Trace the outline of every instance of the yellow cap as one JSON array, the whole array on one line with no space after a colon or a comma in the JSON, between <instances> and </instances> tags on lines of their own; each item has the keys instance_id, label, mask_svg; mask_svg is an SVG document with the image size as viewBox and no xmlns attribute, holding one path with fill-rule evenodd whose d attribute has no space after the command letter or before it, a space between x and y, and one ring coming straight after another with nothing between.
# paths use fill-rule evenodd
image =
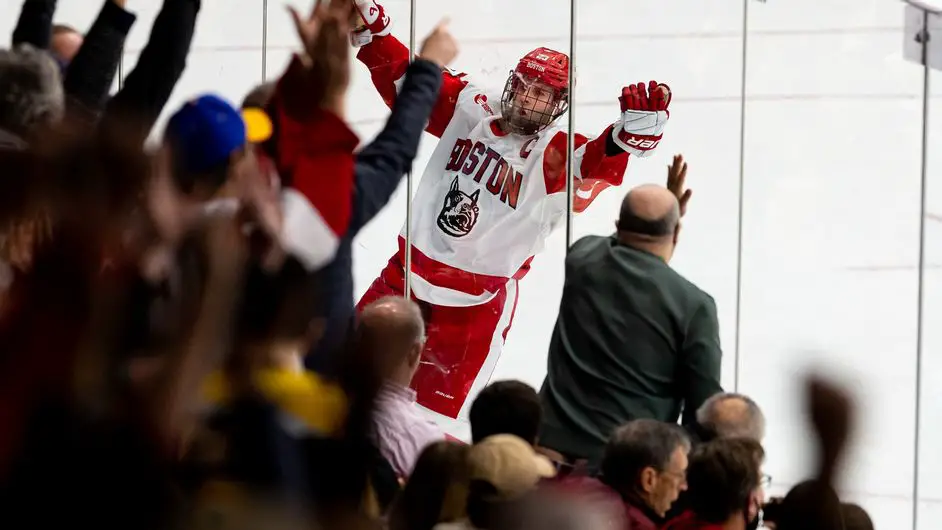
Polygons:
<instances>
[{"instance_id":1,"label":"yellow cap","mask_svg":"<svg viewBox=\"0 0 942 530\"><path fill-rule=\"evenodd\" d=\"M258 108L247 108L242 110L242 115L246 128L246 138L249 143L260 143L269 139L273 132L273 125L271 120L265 112Z\"/></svg>"}]
</instances>

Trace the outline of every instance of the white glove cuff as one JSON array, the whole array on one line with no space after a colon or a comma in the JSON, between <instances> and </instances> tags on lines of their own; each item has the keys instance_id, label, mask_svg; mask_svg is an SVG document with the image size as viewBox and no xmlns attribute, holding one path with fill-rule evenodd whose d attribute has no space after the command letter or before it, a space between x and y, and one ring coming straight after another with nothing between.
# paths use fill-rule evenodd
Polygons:
<instances>
[{"instance_id":1,"label":"white glove cuff","mask_svg":"<svg viewBox=\"0 0 942 530\"><path fill-rule=\"evenodd\" d=\"M622 116L621 123L614 127L612 133L613 140L620 148L634 156L643 158L652 155L660 142L669 117L669 111L648 111L626 110Z\"/></svg>"}]
</instances>

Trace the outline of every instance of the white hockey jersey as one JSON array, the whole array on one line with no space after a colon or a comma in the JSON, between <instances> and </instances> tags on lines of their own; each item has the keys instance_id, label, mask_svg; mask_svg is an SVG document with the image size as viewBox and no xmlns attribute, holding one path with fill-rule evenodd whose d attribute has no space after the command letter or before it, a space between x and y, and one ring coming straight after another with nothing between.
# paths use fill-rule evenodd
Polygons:
<instances>
[{"instance_id":1,"label":"white hockey jersey","mask_svg":"<svg viewBox=\"0 0 942 530\"><path fill-rule=\"evenodd\" d=\"M473 306L489 301L508 280L525 275L533 256L542 250L546 238L564 220L566 213L566 168L567 138L565 126L557 122L531 137L503 133L497 125L500 97L490 98L478 87L467 82L464 75L445 71L442 92L427 129L441 139L426 167L413 198L411 286L416 297L439 306ZM580 212L606 187L620 184L627 166L628 153L606 156L606 136L611 134L611 126L595 141L576 134L574 210ZM408 50L392 36L377 37L360 51L357 57L369 67L375 84L388 104L393 102L397 85L408 64ZM399 238L402 251L407 228L404 224Z\"/></svg>"}]
</instances>

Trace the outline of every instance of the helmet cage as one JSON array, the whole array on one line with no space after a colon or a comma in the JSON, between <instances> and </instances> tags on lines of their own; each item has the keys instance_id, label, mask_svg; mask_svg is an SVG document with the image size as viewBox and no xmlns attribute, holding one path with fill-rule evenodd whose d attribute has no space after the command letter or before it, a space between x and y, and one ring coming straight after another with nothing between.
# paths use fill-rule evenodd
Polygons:
<instances>
[{"instance_id":1,"label":"helmet cage","mask_svg":"<svg viewBox=\"0 0 942 530\"><path fill-rule=\"evenodd\" d=\"M501 110L504 123L511 132L523 135L534 135L549 126L564 113L569 109L568 88L554 88L536 78L526 76L516 71L510 71L501 99ZM535 100L540 108L525 108L520 104L520 99Z\"/></svg>"}]
</instances>

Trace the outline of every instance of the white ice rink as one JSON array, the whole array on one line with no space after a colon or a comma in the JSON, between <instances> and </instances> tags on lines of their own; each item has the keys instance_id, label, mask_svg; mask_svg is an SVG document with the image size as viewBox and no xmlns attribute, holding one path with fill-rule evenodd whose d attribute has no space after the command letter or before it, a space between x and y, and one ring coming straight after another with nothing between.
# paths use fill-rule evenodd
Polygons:
<instances>
[{"instance_id":1,"label":"white ice rink","mask_svg":"<svg viewBox=\"0 0 942 530\"><path fill-rule=\"evenodd\" d=\"M840 493L865 506L880 530L942 529L942 179L942 148L928 154L924 331L920 374L917 370L918 274L923 106L922 68L903 59L903 4L893 0L657 0L576 0L576 89L573 105L578 132L595 135L617 117L621 86L654 78L673 87L672 118L656 157L630 163L625 188L605 191L589 212L573 220L575 236L610 232L624 190L641 182L662 182L671 156L683 152L690 165L688 184L694 191L674 266L717 299L724 346L724 386L754 396L769 418L767 470L777 494L806 477L811 467L797 383L799 374L810 369L839 372L858 395L862 413ZM278 76L297 41L281 0L205 0L188 66L167 111L198 92L215 91L236 102L265 75ZM517 58L538 45L569 51L571 0L415 0L418 41L445 15L463 48L455 67L498 92ZM561 292L565 233L553 234L522 286L516 320L493 379L518 378L538 387L544 375L546 350ZM356 294L362 293L391 256L405 215L406 185L359 237L355 252ZM360 63L355 64L348 116L365 141L375 134L388 113ZM161 0L127 0L128 8L139 14L128 43L121 72L128 73L145 41ZM86 30L98 12L98 0L61 0L56 20ZM935 73L929 106L929 145L942 146L942 74ZM409 0L386 0L397 37L409 41ZM10 36L22 0L0 0L0 33ZM427 135L415 166L420 172L436 141Z\"/></svg>"}]
</instances>

